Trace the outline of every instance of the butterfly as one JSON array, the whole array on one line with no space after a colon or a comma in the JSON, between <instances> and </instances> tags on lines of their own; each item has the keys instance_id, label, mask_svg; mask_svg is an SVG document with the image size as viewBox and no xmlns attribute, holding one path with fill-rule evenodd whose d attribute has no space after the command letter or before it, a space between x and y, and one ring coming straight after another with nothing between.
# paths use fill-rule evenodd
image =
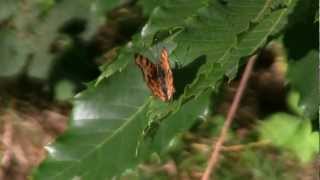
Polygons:
<instances>
[{"instance_id":1,"label":"butterfly","mask_svg":"<svg viewBox=\"0 0 320 180\"><path fill-rule=\"evenodd\" d=\"M157 64L152 63L149 59L139 54L135 54L135 62L141 70L143 74L145 80L147 84L153 95L163 101L168 101L172 99L175 91L172 72L169 61L168 52L164 47L161 52L160 58L160 62L156 63Z\"/></svg>"}]
</instances>

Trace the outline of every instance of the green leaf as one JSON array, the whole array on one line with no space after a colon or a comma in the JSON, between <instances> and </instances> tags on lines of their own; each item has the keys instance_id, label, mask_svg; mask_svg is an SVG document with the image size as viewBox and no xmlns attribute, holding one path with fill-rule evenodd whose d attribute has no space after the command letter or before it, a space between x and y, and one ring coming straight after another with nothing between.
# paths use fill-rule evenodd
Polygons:
<instances>
[{"instance_id":1,"label":"green leaf","mask_svg":"<svg viewBox=\"0 0 320 180\"><path fill-rule=\"evenodd\" d=\"M73 84L69 81L67 80L62 80L56 84L54 91L54 98L59 101L66 101L72 98L73 98L75 92L75 88Z\"/></svg>"},{"instance_id":2,"label":"green leaf","mask_svg":"<svg viewBox=\"0 0 320 180\"><path fill-rule=\"evenodd\" d=\"M173 1L165 1L161 7L157 7L153 12L150 17L148 22L143 29L141 33L141 35L144 39L144 44L145 42L148 46L154 38L155 33L160 32L158 31L164 30L173 29L183 25L185 19L191 18L200 8L204 7L204 2L208 1L206 0L193 1L189 0L177 0Z\"/></svg>"},{"instance_id":3,"label":"green leaf","mask_svg":"<svg viewBox=\"0 0 320 180\"><path fill-rule=\"evenodd\" d=\"M275 145L290 150L304 163L308 162L313 159L314 155L318 152L319 146L319 132L312 132L311 124L311 120L303 120L298 117L283 113L277 113L266 119L261 123L260 127L261 139L265 140L266 139L271 141Z\"/></svg>"},{"instance_id":4,"label":"green leaf","mask_svg":"<svg viewBox=\"0 0 320 180\"><path fill-rule=\"evenodd\" d=\"M58 139L58 142L48 148L50 155L46 162L40 167L35 177L37 179L70 179L77 176L87 179L103 179L111 177L125 168L132 166L137 160L134 154L138 138L147 119L143 117L149 102L144 100L148 95L148 91L140 79L141 75L138 69L131 62L130 67L120 73L118 72L108 79L103 81L96 87L91 87L76 97L74 103L74 107L68 132ZM107 169L107 171L101 171L101 169Z\"/></svg>"},{"instance_id":5,"label":"green leaf","mask_svg":"<svg viewBox=\"0 0 320 180\"><path fill-rule=\"evenodd\" d=\"M96 82L96 85L100 83L102 80L107 78L116 72L119 71L121 72L128 64L129 63L128 59L130 59L130 55L132 55L132 51L131 53L128 48L124 48L120 50L119 56L113 59L111 63L105 64L101 67L102 74L99 76Z\"/></svg>"},{"instance_id":6,"label":"green leaf","mask_svg":"<svg viewBox=\"0 0 320 180\"><path fill-rule=\"evenodd\" d=\"M167 118L162 121L160 127L155 136L152 140L152 150L161 153L166 150L166 147L170 144L170 140L172 140L177 134L182 133L191 128L197 119L197 115L199 118L206 115L206 113L210 111L209 109L209 99L211 91L206 91L200 96L185 104L180 108L178 112L174 113Z\"/></svg>"},{"instance_id":7,"label":"green leaf","mask_svg":"<svg viewBox=\"0 0 320 180\"><path fill-rule=\"evenodd\" d=\"M287 54L288 64L288 71L287 78L294 91L298 91L300 93L299 112L303 111L303 116L313 120L317 119L317 111L319 99L318 92L319 85L318 82L318 72L317 68L319 63L318 54L319 50L319 24L314 22L314 17L318 10L316 1L310 0L305 1L303 0L297 0L296 5L292 9L288 17L288 21L281 38Z\"/></svg>"},{"instance_id":8,"label":"green leaf","mask_svg":"<svg viewBox=\"0 0 320 180\"><path fill-rule=\"evenodd\" d=\"M300 116L303 116L303 112L302 108L299 107L300 96L299 92L295 90L292 90L288 93L287 98L287 103L288 107L290 110L292 112Z\"/></svg>"},{"instance_id":9,"label":"green leaf","mask_svg":"<svg viewBox=\"0 0 320 180\"><path fill-rule=\"evenodd\" d=\"M108 79L103 81L96 87L91 87L76 98L72 119L68 132L58 139L57 143L49 147L50 156L40 167L35 175L35 179L71 179L78 176L84 179L109 179L117 174L121 173L124 169L133 167L141 157L136 157L135 153L138 141L141 137L141 133L147 121L146 114L150 100L145 101L148 89L142 84L141 75L138 68L131 62L126 69L120 73L116 73ZM198 115L207 104L208 98L208 94L207 94L185 105L184 108L177 115L187 121ZM187 118L184 114L188 114ZM124 83L117 83L120 81Z\"/></svg>"},{"instance_id":10,"label":"green leaf","mask_svg":"<svg viewBox=\"0 0 320 180\"><path fill-rule=\"evenodd\" d=\"M240 57L247 56L252 53L264 44L267 38L271 33L284 18L287 9L286 8L275 11L270 11L273 4L265 1L228 1L227 5L216 1L211 1L206 3L199 1L190 1L184 0L183 3L187 7L182 11L180 7L173 4L168 5L155 9L148 22L143 29L142 34L144 44L148 46L158 39L159 32L168 31L167 36L173 35L173 40L178 46L173 52L173 57L177 57L177 61L181 64L186 65L202 55L209 61L206 71L211 68L212 64L217 62L222 64L222 66L229 69L227 73L231 78L235 74ZM250 25L250 21L254 21L257 23ZM290 1L288 1L288 7L290 7ZM247 7L251 7L249 11ZM179 29L178 33L175 29Z\"/></svg>"},{"instance_id":11,"label":"green leaf","mask_svg":"<svg viewBox=\"0 0 320 180\"><path fill-rule=\"evenodd\" d=\"M139 0L137 3L138 5L142 7L144 15L146 16L150 15L153 10L158 6L165 3L167 1L163 0L162 1L156 0Z\"/></svg>"},{"instance_id":12,"label":"green leaf","mask_svg":"<svg viewBox=\"0 0 320 180\"><path fill-rule=\"evenodd\" d=\"M175 135L189 129L198 116L204 113L208 105L210 93L217 88L227 71L236 67L241 57L247 56L262 46L270 34L281 20L285 18L286 7L275 12L270 10L272 4L267 1L230 1L226 4L216 1L175 0L177 1L169 1L162 6L155 9L141 33L142 37L134 40L130 47L124 47L115 62L103 68L104 72L95 84L97 86L90 85L88 89L76 98L72 117L71 117L69 130L49 148L49 157L37 170L35 174L36 179L70 179L76 177L86 179L106 179L117 176L128 168L132 168L154 151L162 153ZM169 50L171 62L177 62L180 67L174 67L174 80L177 91L172 102L165 103L150 97L150 93L146 86L138 67L133 64L133 53L137 52L149 55L146 57L158 57L159 47L165 47ZM138 149L138 156L135 155Z\"/></svg>"},{"instance_id":13,"label":"green leaf","mask_svg":"<svg viewBox=\"0 0 320 180\"><path fill-rule=\"evenodd\" d=\"M305 57L298 61L290 61L288 68L288 78L290 82L294 89L298 90L301 96L299 106L305 117L312 119L316 119L318 111L318 105L320 100L318 92L319 88L319 81L318 77L319 77L318 71L319 61L318 56L319 52L314 50L308 53Z\"/></svg>"}]
</instances>

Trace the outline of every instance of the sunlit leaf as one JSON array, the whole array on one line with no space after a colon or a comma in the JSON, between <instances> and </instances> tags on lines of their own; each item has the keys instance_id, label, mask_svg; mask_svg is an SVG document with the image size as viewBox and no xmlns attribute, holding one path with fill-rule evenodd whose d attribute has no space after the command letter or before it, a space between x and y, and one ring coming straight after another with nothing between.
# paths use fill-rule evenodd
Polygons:
<instances>
[{"instance_id":1,"label":"sunlit leaf","mask_svg":"<svg viewBox=\"0 0 320 180\"><path fill-rule=\"evenodd\" d=\"M312 132L310 120L303 120L298 117L283 113L277 113L266 119L260 124L261 139L265 139L269 140L275 145L279 147L283 147L288 149L292 151L302 162L307 162L313 159L314 155L318 152L319 148L319 132Z\"/></svg>"}]
</instances>

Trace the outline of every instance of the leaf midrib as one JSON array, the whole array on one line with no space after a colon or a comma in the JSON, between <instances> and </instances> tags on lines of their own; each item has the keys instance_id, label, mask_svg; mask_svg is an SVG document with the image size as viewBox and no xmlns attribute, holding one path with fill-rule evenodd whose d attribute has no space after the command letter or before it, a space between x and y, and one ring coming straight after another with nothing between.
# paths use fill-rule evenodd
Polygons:
<instances>
[{"instance_id":1,"label":"leaf midrib","mask_svg":"<svg viewBox=\"0 0 320 180\"><path fill-rule=\"evenodd\" d=\"M90 154L94 153L97 149L105 144L111 139L120 131L130 123L136 116L137 115L151 102L151 98L150 98L139 108L138 108L136 112L127 118L124 119L128 119L123 123L124 124L117 129L113 133L100 143L94 146L94 148L90 151L83 155L80 159L80 160L75 161L74 163L67 168L63 169L61 172L50 178L55 178L61 175L65 172L71 169L77 165L77 164L82 162L86 157L90 156Z\"/></svg>"}]
</instances>

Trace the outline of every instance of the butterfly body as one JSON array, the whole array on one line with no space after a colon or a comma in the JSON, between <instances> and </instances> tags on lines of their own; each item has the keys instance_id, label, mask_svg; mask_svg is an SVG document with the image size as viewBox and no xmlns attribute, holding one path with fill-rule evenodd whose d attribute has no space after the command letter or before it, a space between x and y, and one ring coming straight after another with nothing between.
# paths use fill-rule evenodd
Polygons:
<instances>
[{"instance_id":1,"label":"butterfly body","mask_svg":"<svg viewBox=\"0 0 320 180\"><path fill-rule=\"evenodd\" d=\"M164 101L168 101L172 99L175 91L172 72L169 61L167 49L164 49L161 51L160 62L155 64L153 63L147 58L139 54L135 54L135 61L138 66L141 70L143 74L145 80L147 84L153 95L157 97L161 100Z\"/></svg>"}]
</instances>

